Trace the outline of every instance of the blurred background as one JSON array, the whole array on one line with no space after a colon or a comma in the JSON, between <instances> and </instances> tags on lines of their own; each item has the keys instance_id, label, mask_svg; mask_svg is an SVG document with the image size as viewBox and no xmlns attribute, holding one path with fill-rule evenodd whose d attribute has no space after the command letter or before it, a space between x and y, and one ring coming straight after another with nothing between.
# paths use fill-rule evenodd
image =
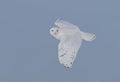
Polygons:
<instances>
[{"instance_id":1,"label":"blurred background","mask_svg":"<svg viewBox=\"0 0 120 82\"><path fill-rule=\"evenodd\" d=\"M120 0L0 0L0 82L120 82ZM81 48L73 65L73 69L66 69L63 65L59 64L57 52L57 46L60 41L57 40L49 34L49 30L54 24L55 20L59 17L72 23L80 27L81 30L86 32L95 33L97 37L93 42L87 42L83 41Z\"/></svg>"}]
</instances>

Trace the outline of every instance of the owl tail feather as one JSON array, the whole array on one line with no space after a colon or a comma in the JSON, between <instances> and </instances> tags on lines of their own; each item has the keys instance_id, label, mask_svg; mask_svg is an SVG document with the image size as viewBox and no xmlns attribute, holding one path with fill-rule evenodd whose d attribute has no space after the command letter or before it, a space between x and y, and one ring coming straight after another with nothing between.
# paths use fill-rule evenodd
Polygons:
<instances>
[{"instance_id":1,"label":"owl tail feather","mask_svg":"<svg viewBox=\"0 0 120 82\"><path fill-rule=\"evenodd\" d=\"M83 39L87 41L93 41L96 37L96 35L91 33L81 32L82 39Z\"/></svg>"}]
</instances>

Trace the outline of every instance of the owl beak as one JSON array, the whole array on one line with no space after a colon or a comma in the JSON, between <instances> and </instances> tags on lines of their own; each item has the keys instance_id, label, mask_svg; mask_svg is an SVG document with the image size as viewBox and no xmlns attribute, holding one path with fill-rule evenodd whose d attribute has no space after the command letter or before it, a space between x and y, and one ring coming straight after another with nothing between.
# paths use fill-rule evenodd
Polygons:
<instances>
[{"instance_id":1,"label":"owl beak","mask_svg":"<svg viewBox=\"0 0 120 82\"><path fill-rule=\"evenodd\" d=\"M53 33L56 35L57 35L57 32Z\"/></svg>"}]
</instances>

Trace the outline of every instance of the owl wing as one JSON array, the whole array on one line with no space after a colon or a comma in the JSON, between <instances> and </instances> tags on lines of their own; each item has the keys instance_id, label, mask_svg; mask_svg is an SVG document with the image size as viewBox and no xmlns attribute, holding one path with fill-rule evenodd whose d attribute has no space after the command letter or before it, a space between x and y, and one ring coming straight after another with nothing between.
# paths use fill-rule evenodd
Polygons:
<instances>
[{"instance_id":1,"label":"owl wing","mask_svg":"<svg viewBox=\"0 0 120 82\"><path fill-rule=\"evenodd\" d=\"M59 20L58 18L55 22L55 25L61 28L72 29L76 30L74 29L79 30L80 30L79 27L71 23L66 21L59 18Z\"/></svg>"},{"instance_id":2,"label":"owl wing","mask_svg":"<svg viewBox=\"0 0 120 82\"><path fill-rule=\"evenodd\" d=\"M58 46L58 54L59 62L65 66L65 67L70 68L71 68L73 63L75 59L79 49L81 45L82 40L81 39L78 35L78 37L76 36L65 36L64 39L61 40Z\"/></svg>"}]
</instances>

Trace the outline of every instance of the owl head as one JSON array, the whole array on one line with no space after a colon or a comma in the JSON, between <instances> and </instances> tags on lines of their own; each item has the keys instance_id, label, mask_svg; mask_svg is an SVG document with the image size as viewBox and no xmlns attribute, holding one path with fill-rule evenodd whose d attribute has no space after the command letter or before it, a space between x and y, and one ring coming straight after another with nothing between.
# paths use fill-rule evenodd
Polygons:
<instances>
[{"instance_id":1,"label":"owl head","mask_svg":"<svg viewBox=\"0 0 120 82\"><path fill-rule=\"evenodd\" d=\"M58 27L54 27L50 29L50 34L56 38L57 39L59 39L59 28Z\"/></svg>"}]
</instances>

